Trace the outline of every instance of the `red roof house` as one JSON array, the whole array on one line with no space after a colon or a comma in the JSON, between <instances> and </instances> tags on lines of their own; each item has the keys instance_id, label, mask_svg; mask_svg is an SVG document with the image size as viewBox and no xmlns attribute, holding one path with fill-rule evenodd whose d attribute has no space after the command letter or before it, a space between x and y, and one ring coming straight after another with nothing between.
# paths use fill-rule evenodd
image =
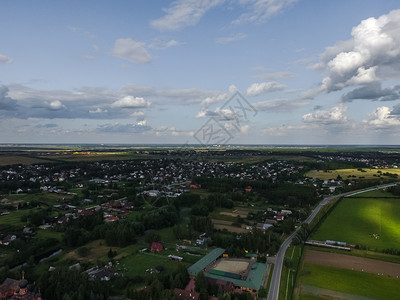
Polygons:
<instances>
[{"instance_id":1,"label":"red roof house","mask_svg":"<svg viewBox=\"0 0 400 300\"><path fill-rule=\"evenodd\" d=\"M151 245L151 251L154 252L161 252L163 249L163 245L161 243L157 242L153 242Z\"/></svg>"}]
</instances>

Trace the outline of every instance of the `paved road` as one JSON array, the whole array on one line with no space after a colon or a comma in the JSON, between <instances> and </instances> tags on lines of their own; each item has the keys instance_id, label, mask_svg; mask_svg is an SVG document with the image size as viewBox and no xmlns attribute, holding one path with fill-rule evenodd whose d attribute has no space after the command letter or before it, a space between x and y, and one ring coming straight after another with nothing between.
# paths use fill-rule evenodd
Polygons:
<instances>
[{"instance_id":1,"label":"paved road","mask_svg":"<svg viewBox=\"0 0 400 300\"><path fill-rule=\"evenodd\" d=\"M276 256L274 269L272 274L271 283L269 290L267 300L278 300L280 283L281 276L283 263L285 254L287 249L288 248L297 232L297 229L283 242ZM389 187L397 185L396 183L392 183L364 189L356 191L349 192L336 195L325 197L319 204L312 212L306 220L305 223L310 223L314 219L317 214L322 208L324 206L332 200L341 197L346 197L351 196L365 192L379 189L383 189Z\"/></svg>"}]
</instances>

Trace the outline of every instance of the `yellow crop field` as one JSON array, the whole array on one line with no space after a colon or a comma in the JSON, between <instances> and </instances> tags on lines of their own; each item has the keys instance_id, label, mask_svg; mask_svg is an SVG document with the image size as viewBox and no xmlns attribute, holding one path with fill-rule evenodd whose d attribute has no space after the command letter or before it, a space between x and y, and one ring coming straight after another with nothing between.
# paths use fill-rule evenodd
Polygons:
<instances>
[{"instance_id":1,"label":"yellow crop field","mask_svg":"<svg viewBox=\"0 0 400 300\"><path fill-rule=\"evenodd\" d=\"M396 176L400 176L400 169L395 168L387 169L370 169L364 168L362 169L342 169L322 171L323 170L312 170L305 174L305 176L313 178L317 178L323 180L337 179L338 175L343 179L341 180L350 179L348 180L355 179L377 179L381 178L384 179L391 178Z\"/></svg>"}]
</instances>

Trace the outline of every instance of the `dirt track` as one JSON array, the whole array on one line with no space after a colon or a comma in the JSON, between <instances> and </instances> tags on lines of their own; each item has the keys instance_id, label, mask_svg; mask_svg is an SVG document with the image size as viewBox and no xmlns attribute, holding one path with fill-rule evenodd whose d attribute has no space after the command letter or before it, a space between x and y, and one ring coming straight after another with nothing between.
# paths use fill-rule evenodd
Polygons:
<instances>
[{"instance_id":1,"label":"dirt track","mask_svg":"<svg viewBox=\"0 0 400 300\"><path fill-rule=\"evenodd\" d=\"M304 262L329 266L366 272L368 273L377 274L388 276L400 279L400 264L375 260L373 259L364 258L341 254L333 253L311 250L307 250L305 255Z\"/></svg>"}]
</instances>

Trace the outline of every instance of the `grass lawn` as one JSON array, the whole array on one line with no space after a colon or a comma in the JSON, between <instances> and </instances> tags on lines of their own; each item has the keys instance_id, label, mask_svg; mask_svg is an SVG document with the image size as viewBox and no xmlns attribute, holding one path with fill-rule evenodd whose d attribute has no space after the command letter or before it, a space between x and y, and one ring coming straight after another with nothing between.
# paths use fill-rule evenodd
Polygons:
<instances>
[{"instance_id":1,"label":"grass lawn","mask_svg":"<svg viewBox=\"0 0 400 300\"><path fill-rule=\"evenodd\" d=\"M0 224L3 224L17 226L22 226L26 225L26 222L22 222L20 218L24 215L28 215L38 211L38 209L34 208L33 209L21 210L11 211L8 215L2 216L0 216Z\"/></svg>"},{"instance_id":2,"label":"grass lawn","mask_svg":"<svg viewBox=\"0 0 400 300\"><path fill-rule=\"evenodd\" d=\"M2 198L6 198L13 202L14 201L19 201L26 202L35 201L40 202L43 204L50 206L61 203L59 202L63 197L67 200L72 199L73 195L60 194L44 192L39 192L41 193L27 194L5 194L0 196Z\"/></svg>"},{"instance_id":3,"label":"grass lawn","mask_svg":"<svg viewBox=\"0 0 400 300\"><path fill-rule=\"evenodd\" d=\"M299 298L299 300L323 300L326 298L315 296L317 295L301 294Z\"/></svg>"},{"instance_id":4,"label":"grass lawn","mask_svg":"<svg viewBox=\"0 0 400 300\"><path fill-rule=\"evenodd\" d=\"M358 244L363 245L371 249L399 248L400 242L400 199L368 198L343 198L340 202L323 223L312 237L312 239L319 240L332 240L341 241L353 244Z\"/></svg>"},{"instance_id":5,"label":"grass lawn","mask_svg":"<svg viewBox=\"0 0 400 300\"><path fill-rule=\"evenodd\" d=\"M312 264L305 264L302 269L299 282L304 285L314 286L320 288L356 295L377 299L397 299L400 294L400 279L386 277L362 272ZM314 298L299 298L302 299L316 299Z\"/></svg>"},{"instance_id":6,"label":"grass lawn","mask_svg":"<svg viewBox=\"0 0 400 300\"><path fill-rule=\"evenodd\" d=\"M176 269L178 265L183 264L187 267L192 265L184 262L179 262L170 260L167 256L161 254L145 253L136 253L138 254L133 254L126 257L120 260L120 262L123 266L126 275L130 277L137 275L143 276L146 272L147 269L154 269L155 267L160 265L164 267L167 272L170 272Z\"/></svg>"},{"instance_id":7,"label":"grass lawn","mask_svg":"<svg viewBox=\"0 0 400 300\"><path fill-rule=\"evenodd\" d=\"M380 198L381 197L397 197L392 194L382 189L378 189L380 190L375 190L362 193L352 196L353 198L364 197Z\"/></svg>"},{"instance_id":8,"label":"grass lawn","mask_svg":"<svg viewBox=\"0 0 400 300\"><path fill-rule=\"evenodd\" d=\"M57 232L49 229L43 230L45 229L38 229L36 233L36 237L38 238L45 239L53 238L59 240L57 241L61 241L63 234L62 232Z\"/></svg>"},{"instance_id":9,"label":"grass lawn","mask_svg":"<svg viewBox=\"0 0 400 300\"><path fill-rule=\"evenodd\" d=\"M370 169L364 168L362 172L358 169L346 169L328 170L327 172L320 170L312 170L306 173L305 176L313 178L317 178L322 180L326 180L335 179L340 175L343 180L348 179L357 179L363 177L366 179L388 179L392 177L382 175L385 173L390 173L400 175L400 169ZM377 172L380 170L381 174Z\"/></svg>"}]
</instances>

